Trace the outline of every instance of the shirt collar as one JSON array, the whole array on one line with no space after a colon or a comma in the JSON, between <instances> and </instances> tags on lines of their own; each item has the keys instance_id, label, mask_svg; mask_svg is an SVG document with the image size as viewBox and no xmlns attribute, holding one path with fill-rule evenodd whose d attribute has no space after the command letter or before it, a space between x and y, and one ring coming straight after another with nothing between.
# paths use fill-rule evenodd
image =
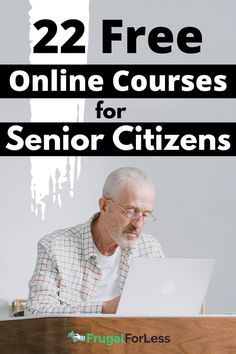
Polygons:
<instances>
[{"instance_id":1,"label":"shirt collar","mask_svg":"<svg viewBox=\"0 0 236 354\"><path fill-rule=\"evenodd\" d=\"M87 260L91 257L96 257L96 247L93 241L91 230L91 224L95 218L96 219L99 215L99 213L98 213L94 215L84 224L82 231L83 243L83 252L85 259L86 260Z\"/></svg>"}]
</instances>

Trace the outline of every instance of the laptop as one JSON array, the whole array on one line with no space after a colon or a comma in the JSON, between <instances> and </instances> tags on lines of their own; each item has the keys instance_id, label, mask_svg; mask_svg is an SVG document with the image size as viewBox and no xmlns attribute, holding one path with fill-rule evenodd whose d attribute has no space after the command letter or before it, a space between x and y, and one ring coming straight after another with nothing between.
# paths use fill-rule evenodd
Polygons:
<instances>
[{"instance_id":1,"label":"laptop","mask_svg":"<svg viewBox=\"0 0 236 354\"><path fill-rule=\"evenodd\" d=\"M214 264L214 259L189 259L136 257L132 259L126 281L117 310L117 315L132 316L169 316L196 315L200 313L201 308L208 287Z\"/></svg>"}]
</instances>

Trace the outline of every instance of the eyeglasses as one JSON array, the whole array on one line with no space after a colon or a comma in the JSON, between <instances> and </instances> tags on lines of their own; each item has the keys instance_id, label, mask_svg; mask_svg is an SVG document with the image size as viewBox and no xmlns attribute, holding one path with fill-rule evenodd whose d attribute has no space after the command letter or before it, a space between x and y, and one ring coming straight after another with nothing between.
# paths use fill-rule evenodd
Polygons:
<instances>
[{"instance_id":1,"label":"eyeglasses","mask_svg":"<svg viewBox=\"0 0 236 354\"><path fill-rule=\"evenodd\" d=\"M123 213L124 213L127 218L133 220L138 220L141 216L145 222L151 219L152 222L156 222L157 221L156 218L151 211L146 211L141 209L135 208L134 208L130 210L126 210L119 204L114 200L111 198L106 198L107 200L111 200L114 204L118 206Z\"/></svg>"}]
</instances>

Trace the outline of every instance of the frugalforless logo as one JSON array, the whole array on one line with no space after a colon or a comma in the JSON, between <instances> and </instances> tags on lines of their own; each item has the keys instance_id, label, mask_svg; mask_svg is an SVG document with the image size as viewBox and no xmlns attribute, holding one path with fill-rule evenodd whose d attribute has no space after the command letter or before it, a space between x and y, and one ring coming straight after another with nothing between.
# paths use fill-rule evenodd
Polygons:
<instances>
[{"instance_id":1,"label":"frugalforless logo","mask_svg":"<svg viewBox=\"0 0 236 354\"><path fill-rule=\"evenodd\" d=\"M111 346L115 344L124 343L146 343L144 344L153 343L170 343L172 337L168 336L162 336L164 335L156 336L157 335L152 336L148 336L146 333L142 335L135 335L131 333L124 333L117 335L107 335L99 336L101 335L96 335L93 333L89 333L81 335L79 333L75 333L73 330L68 333L67 338L68 338L74 343L90 343L105 344L109 346Z\"/></svg>"}]
</instances>

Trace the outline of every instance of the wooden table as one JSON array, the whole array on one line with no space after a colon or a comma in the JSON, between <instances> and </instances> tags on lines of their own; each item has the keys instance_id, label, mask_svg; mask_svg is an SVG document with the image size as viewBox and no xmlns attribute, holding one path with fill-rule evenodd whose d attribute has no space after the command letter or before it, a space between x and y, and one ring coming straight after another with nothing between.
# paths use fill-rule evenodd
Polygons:
<instances>
[{"instance_id":1,"label":"wooden table","mask_svg":"<svg viewBox=\"0 0 236 354\"><path fill-rule=\"evenodd\" d=\"M100 316L96 317L88 316L82 316L78 317L55 317L29 318L25 317L16 319L0 320L0 354L43 354L94 353L98 354L115 353L120 354L124 353L131 354L142 353L181 354L236 354L236 316L208 316L186 317L124 317ZM76 334L89 337L90 342L78 341ZM125 340L125 335L128 335L128 341L110 345L112 340L119 341ZM99 335L101 341L104 340L108 343L98 343L99 339Z\"/></svg>"}]
</instances>

